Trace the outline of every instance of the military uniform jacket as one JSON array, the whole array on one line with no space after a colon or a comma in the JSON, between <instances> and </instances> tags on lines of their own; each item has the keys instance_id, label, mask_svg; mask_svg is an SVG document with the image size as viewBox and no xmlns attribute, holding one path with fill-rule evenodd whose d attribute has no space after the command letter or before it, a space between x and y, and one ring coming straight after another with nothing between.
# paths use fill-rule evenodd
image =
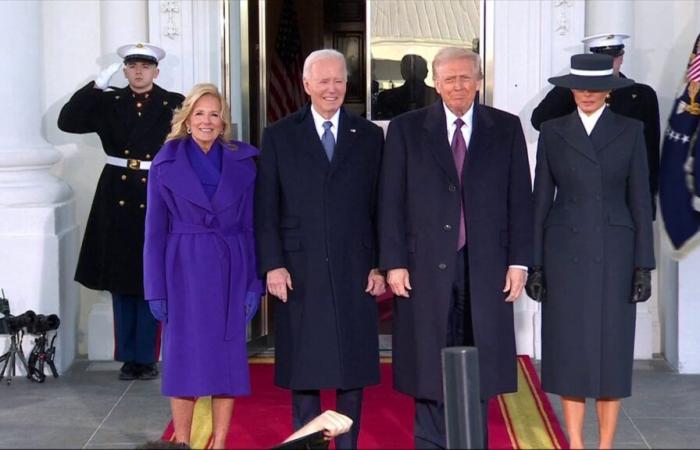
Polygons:
<instances>
[{"instance_id":1,"label":"military uniform jacket","mask_svg":"<svg viewBox=\"0 0 700 450\"><path fill-rule=\"evenodd\" d=\"M630 395L634 344L636 305L630 302L634 268L654 268L652 225L642 127L639 122L611 112L606 108L588 137L577 112L544 123L539 138L534 189L535 208L534 263L544 267L547 297L542 309L542 382L545 391L566 396L597 398L622 398Z\"/></svg>"},{"instance_id":2,"label":"military uniform jacket","mask_svg":"<svg viewBox=\"0 0 700 450\"><path fill-rule=\"evenodd\" d=\"M648 85L636 83L634 85L624 88L613 90L606 101L612 112L631 118L642 121L644 125L644 137L647 155L647 164L649 172L649 182L653 210L655 211L655 197L658 192L658 173L660 154L660 125L658 101L655 91ZM570 89L556 87L551 90L534 110L531 117L531 123L536 130L540 130L541 124L545 121L564 116L576 110L576 105ZM625 78L621 72L620 77Z\"/></svg>"},{"instance_id":3,"label":"military uniform jacket","mask_svg":"<svg viewBox=\"0 0 700 450\"><path fill-rule=\"evenodd\" d=\"M75 276L75 280L89 288L129 295L143 296L143 251L146 198L147 170L132 169L106 164L99 179L86 227ZM106 155L122 158L149 161L156 155L170 129L173 110L181 104L184 98L181 94L166 91L155 84L150 94L151 98L139 117L135 108L132 92L128 87L106 92L94 88L91 82L74 94L61 111L58 120L58 127L65 132L76 133L98 133Z\"/></svg>"}]
</instances>

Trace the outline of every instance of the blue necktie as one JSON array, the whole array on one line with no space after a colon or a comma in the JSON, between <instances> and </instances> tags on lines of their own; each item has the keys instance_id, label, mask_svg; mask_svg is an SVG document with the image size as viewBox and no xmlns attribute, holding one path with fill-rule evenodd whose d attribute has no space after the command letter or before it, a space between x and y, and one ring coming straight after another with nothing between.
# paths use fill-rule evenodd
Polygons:
<instances>
[{"instance_id":1,"label":"blue necktie","mask_svg":"<svg viewBox=\"0 0 700 450\"><path fill-rule=\"evenodd\" d=\"M334 151L335 141L333 134L330 130L333 125L331 121L325 121L323 124L324 131L321 140L325 151L329 161L332 161Z\"/></svg>"}]
</instances>

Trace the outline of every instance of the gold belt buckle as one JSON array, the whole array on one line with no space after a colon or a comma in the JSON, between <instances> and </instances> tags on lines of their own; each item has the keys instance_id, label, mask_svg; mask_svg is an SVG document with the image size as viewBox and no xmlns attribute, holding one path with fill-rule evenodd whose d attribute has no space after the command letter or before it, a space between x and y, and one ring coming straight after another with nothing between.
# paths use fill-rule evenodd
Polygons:
<instances>
[{"instance_id":1,"label":"gold belt buckle","mask_svg":"<svg viewBox=\"0 0 700 450\"><path fill-rule=\"evenodd\" d=\"M127 162L127 167L130 169L135 170L139 170L140 168L140 163L141 161L137 159L128 159Z\"/></svg>"}]
</instances>

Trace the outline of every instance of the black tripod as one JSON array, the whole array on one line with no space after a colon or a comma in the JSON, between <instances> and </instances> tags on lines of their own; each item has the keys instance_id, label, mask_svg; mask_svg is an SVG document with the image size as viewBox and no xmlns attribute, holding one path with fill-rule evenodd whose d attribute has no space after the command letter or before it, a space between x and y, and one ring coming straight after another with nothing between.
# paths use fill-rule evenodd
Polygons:
<instances>
[{"instance_id":1,"label":"black tripod","mask_svg":"<svg viewBox=\"0 0 700 450\"><path fill-rule=\"evenodd\" d=\"M16 359L17 357L27 373L29 373L27 362L23 353L21 345L23 334L22 330L12 334L11 335L11 344L9 350L0 357L0 363L4 363L0 372L0 380L6 378L6 383L10 385L14 376L16 375ZM9 366L7 377L4 375Z\"/></svg>"},{"instance_id":2,"label":"black tripod","mask_svg":"<svg viewBox=\"0 0 700 450\"><path fill-rule=\"evenodd\" d=\"M35 345L29 357L27 376L30 380L40 383L44 382L46 378L44 371L45 364L49 364L48 365L54 378L59 376L54 362L55 350L55 341L57 333L54 334L47 349L47 340L46 332L41 332L35 340Z\"/></svg>"}]
</instances>

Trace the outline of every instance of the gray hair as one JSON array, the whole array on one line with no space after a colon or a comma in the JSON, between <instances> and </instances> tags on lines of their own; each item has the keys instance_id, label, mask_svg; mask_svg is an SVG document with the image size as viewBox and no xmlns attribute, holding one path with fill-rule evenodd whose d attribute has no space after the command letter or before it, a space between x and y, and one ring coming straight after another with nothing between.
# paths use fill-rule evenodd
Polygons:
<instances>
[{"instance_id":1,"label":"gray hair","mask_svg":"<svg viewBox=\"0 0 700 450\"><path fill-rule=\"evenodd\" d=\"M481 59L480 55L468 49L459 47L444 47L438 51L433 60L432 65L432 72L433 80L437 79L437 68L441 65L449 61L463 59L471 61L474 65L479 80L483 78Z\"/></svg>"},{"instance_id":2,"label":"gray hair","mask_svg":"<svg viewBox=\"0 0 700 450\"><path fill-rule=\"evenodd\" d=\"M303 71L303 79L309 79L311 68L316 62L326 59L334 59L342 61L345 79L347 82L347 68L344 55L336 50L332 49L322 49L314 51L308 55L304 62Z\"/></svg>"}]
</instances>

